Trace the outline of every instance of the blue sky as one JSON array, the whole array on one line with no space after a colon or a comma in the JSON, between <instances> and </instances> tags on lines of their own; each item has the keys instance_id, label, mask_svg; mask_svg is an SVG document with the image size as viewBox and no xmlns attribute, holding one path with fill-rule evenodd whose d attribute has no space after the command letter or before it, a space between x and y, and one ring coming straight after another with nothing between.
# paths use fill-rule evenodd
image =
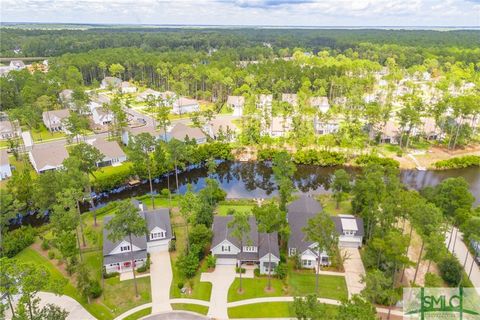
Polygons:
<instances>
[{"instance_id":1,"label":"blue sky","mask_svg":"<svg viewBox=\"0 0 480 320\"><path fill-rule=\"evenodd\" d=\"M1 0L1 21L16 22L51 22L129 24L161 24L226 25L331 26L480 26L480 0L174 0L170 1L164 0Z\"/></svg>"}]
</instances>

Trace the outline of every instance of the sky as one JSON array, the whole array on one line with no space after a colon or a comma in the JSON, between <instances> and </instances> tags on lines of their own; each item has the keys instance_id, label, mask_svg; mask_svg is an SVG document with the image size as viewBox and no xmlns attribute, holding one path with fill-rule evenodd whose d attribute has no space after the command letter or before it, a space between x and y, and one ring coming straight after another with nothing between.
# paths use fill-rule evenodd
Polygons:
<instances>
[{"instance_id":1,"label":"sky","mask_svg":"<svg viewBox=\"0 0 480 320\"><path fill-rule=\"evenodd\" d=\"M458 26L467 26L480 27L480 0L169 0L4 0L0 0L1 22L81 23L110 24L165 24L188 25L234 25L277 26Z\"/></svg>"}]
</instances>

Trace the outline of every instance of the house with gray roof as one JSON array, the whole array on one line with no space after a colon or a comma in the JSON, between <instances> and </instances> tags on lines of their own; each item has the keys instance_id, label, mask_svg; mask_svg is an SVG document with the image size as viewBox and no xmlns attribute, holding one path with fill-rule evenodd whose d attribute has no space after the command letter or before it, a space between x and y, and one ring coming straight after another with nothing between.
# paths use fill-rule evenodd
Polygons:
<instances>
[{"instance_id":1,"label":"house with gray roof","mask_svg":"<svg viewBox=\"0 0 480 320\"><path fill-rule=\"evenodd\" d=\"M116 166L120 165L127 160L126 154L124 152L120 147L117 141L108 141L104 139L100 138L96 138L87 142L100 151L104 156L101 162L96 163L97 167Z\"/></svg>"},{"instance_id":2,"label":"house with gray roof","mask_svg":"<svg viewBox=\"0 0 480 320\"><path fill-rule=\"evenodd\" d=\"M213 231L213 238L210 252L217 258L217 265L233 265L240 266L243 264L253 265L255 264L259 265L260 273L267 274L270 268L272 274L280 261L280 258L277 233L268 234L259 232L257 226L255 219L252 215L249 219L250 229L250 234L243 239L243 247L238 239L232 236L232 229L229 225L233 218L232 216L215 216L212 227Z\"/></svg>"},{"instance_id":3,"label":"house with gray roof","mask_svg":"<svg viewBox=\"0 0 480 320\"><path fill-rule=\"evenodd\" d=\"M100 88L103 89L118 88L121 86L122 82L122 80L116 77L105 77L101 82Z\"/></svg>"},{"instance_id":4,"label":"house with gray roof","mask_svg":"<svg viewBox=\"0 0 480 320\"><path fill-rule=\"evenodd\" d=\"M194 99L190 99L185 97L181 97L173 103L173 107L172 112L175 114L182 114L196 112L200 111L200 107L198 101Z\"/></svg>"},{"instance_id":5,"label":"house with gray roof","mask_svg":"<svg viewBox=\"0 0 480 320\"><path fill-rule=\"evenodd\" d=\"M43 146L37 145L32 147L32 149L29 153L29 158L31 163L33 167L37 173L42 173L49 170L55 170L63 168L63 161L69 157L68 153L64 145L56 143L52 143L47 146Z\"/></svg>"},{"instance_id":6,"label":"house with gray roof","mask_svg":"<svg viewBox=\"0 0 480 320\"><path fill-rule=\"evenodd\" d=\"M0 180L3 180L7 178L12 176L11 167L10 168L9 158L6 150L4 149L0 149Z\"/></svg>"},{"instance_id":7,"label":"house with gray roof","mask_svg":"<svg viewBox=\"0 0 480 320\"><path fill-rule=\"evenodd\" d=\"M236 116L242 116L243 114L243 110L245 102L245 97L241 96L228 96L226 104L228 106L233 108L233 115Z\"/></svg>"},{"instance_id":8,"label":"house with gray roof","mask_svg":"<svg viewBox=\"0 0 480 320\"><path fill-rule=\"evenodd\" d=\"M42 119L44 124L49 131L55 132L62 131L67 132L67 130L65 124L67 120L70 115L70 113L69 109L63 109L59 110L55 110L45 111L42 114Z\"/></svg>"},{"instance_id":9,"label":"house with gray roof","mask_svg":"<svg viewBox=\"0 0 480 320\"><path fill-rule=\"evenodd\" d=\"M310 196L301 196L299 199L291 203L287 209L287 218L290 228L290 236L288 242L288 255L293 256L298 255L301 261L302 268L316 268L318 259L320 259L320 265L330 265L329 254L325 251L318 253L317 246L315 242L308 240L306 235L303 230L307 225L308 220L314 217L323 210L320 203ZM364 233L363 224L363 220L350 215L331 216L339 237L339 247L361 247Z\"/></svg>"},{"instance_id":10,"label":"house with gray roof","mask_svg":"<svg viewBox=\"0 0 480 320\"><path fill-rule=\"evenodd\" d=\"M169 208L161 208L149 211L145 211L143 204L136 200L132 200L139 210L138 213L142 218L146 220L147 234L140 236L132 236L131 243L129 237L113 242L108 237L110 231L106 228L103 229L103 264L106 273L121 272L132 272L132 264L131 249L133 250L134 269L144 266L147 260L147 254L153 252L168 251L170 241L173 237L170 221ZM104 226L112 219L112 215L104 218Z\"/></svg>"},{"instance_id":11,"label":"house with gray roof","mask_svg":"<svg viewBox=\"0 0 480 320\"><path fill-rule=\"evenodd\" d=\"M13 138L18 136L22 132L21 131L17 123L11 123L13 122L6 120L2 120L4 121L0 121L0 140L5 140Z\"/></svg>"},{"instance_id":12,"label":"house with gray roof","mask_svg":"<svg viewBox=\"0 0 480 320\"><path fill-rule=\"evenodd\" d=\"M187 139L191 140L195 140L197 144L201 144L206 142L207 138L204 132L200 128L194 127L190 127L182 123L177 123L171 130L168 134L168 140L175 139L182 141L186 141Z\"/></svg>"}]
</instances>

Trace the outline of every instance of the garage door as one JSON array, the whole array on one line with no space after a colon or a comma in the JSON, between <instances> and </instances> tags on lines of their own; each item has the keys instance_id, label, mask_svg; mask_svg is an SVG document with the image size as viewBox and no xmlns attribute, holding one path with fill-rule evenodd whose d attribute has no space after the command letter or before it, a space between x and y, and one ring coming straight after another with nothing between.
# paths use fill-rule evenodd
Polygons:
<instances>
[{"instance_id":1,"label":"garage door","mask_svg":"<svg viewBox=\"0 0 480 320\"><path fill-rule=\"evenodd\" d=\"M348 248L358 248L360 246L358 242L344 241L340 241L339 243L339 247Z\"/></svg>"},{"instance_id":2,"label":"garage door","mask_svg":"<svg viewBox=\"0 0 480 320\"><path fill-rule=\"evenodd\" d=\"M159 252L168 251L168 243L160 243L154 244L149 243L147 244L148 248L147 251L150 253L155 252Z\"/></svg>"},{"instance_id":3,"label":"garage door","mask_svg":"<svg viewBox=\"0 0 480 320\"><path fill-rule=\"evenodd\" d=\"M236 265L236 259L222 258L217 258L216 263L218 265Z\"/></svg>"}]
</instances>

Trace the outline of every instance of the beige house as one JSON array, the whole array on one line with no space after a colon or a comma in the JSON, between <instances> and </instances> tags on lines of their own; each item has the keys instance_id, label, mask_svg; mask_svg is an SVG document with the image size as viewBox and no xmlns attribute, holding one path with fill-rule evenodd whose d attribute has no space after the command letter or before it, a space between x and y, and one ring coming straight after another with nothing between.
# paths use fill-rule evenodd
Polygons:
<instances>
[{"instance_id":1,"label":"beige house","mask_svg":"<svg viewBox=\"0 0 480 320\"><path fill-rule=\"evenodd\" d=\"M122 164L127 159L126 155L120 147L117 141L109 141L99 138L87 142L99 150L105 157L101 161L96 163L97 167L113 166L117 166Z\"/></svg>"},{"instance_id":2,"label":"beige house","mask_svg":"<svg viewBox=\"0 0 480 320\"><path fill-rule=\"evenodd\" d=\"M57 144L52 143L47 146L34 146L32 150L29 153L29 158L32 165L37 173L42 173L46 171L59 169L63 167L63 161L69 157L68 153L64 145Z\"/></svg>"},{"instance_id":3,"label":"beige house","mask_svg":"<svg viewBox=\"0 0 480 320\"><path fill-rule=\"evenodd\" d=\"M48 130L53 132L62 131L66 131L65 124L65 123L67 119L70 115L70 111L67 109L62 109L60 110L52 110L43 112L42 116L43 122Z\"/></svg>"}]
</instances>

